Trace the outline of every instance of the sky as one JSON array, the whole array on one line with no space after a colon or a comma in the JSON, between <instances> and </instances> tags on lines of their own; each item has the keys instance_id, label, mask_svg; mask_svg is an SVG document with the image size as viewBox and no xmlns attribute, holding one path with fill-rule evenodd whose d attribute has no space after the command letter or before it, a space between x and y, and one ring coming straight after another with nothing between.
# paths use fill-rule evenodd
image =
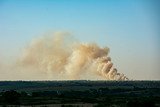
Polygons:
<instances>
[{"instance_id":1,"label":"sky","mask_svg":"<svg viewBox=\"0 0 160 107\"><path fill-rule=\"evenodd\" d=\"M131 79L136 80L160 80L160 65L159 67L160 59L160 20L160 0L0 0L0 63L6 62L8 63L11 59L15 59L18 55L19 56L26 45L30 43L32 39L39 37L49 32L55 32L59 31L66 32L71 32L75 38L82 42L95 42L101 46L106 46L110 48L109 57L111 55L112 61L118 70L126 75ZM7 79L10 79L10 75L9 77ZM1 79L1 73L0 76Z\"/></svg>"}]
</instances>

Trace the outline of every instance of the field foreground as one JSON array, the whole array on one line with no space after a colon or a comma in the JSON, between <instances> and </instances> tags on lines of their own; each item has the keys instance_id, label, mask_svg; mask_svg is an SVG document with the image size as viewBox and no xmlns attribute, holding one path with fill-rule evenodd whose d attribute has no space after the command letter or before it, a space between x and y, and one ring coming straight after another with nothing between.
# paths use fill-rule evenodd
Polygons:
<instances>
[{"instance_id":1,"label":"field foreground","mask_svg":"<svg viewBox=\"0 0 160 107\"><path fill-rule=\"evenodd\" d=\"M160 107L160 81L94 81L79 80L75 81L0 81L0 107L11 107L15 106L22 107L56 107Z\"/></svg>"}]
</instances>

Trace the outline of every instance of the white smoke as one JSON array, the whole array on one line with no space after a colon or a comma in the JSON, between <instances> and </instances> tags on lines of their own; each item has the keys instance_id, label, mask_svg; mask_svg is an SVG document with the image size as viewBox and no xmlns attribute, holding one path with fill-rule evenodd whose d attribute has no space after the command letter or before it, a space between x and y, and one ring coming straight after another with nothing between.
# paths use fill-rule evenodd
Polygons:
<instances>
[{"instance_id":1,"label":"white smoke","mask_svg":"<svg viewBox=\"0 0 160 107\"><path fill-rule=\"evenodd\" d=\"M69 79L73 80L78 79L89 79L90 75L95 75L95 79L100 77L104 78L108 80L128 80L128 78L123 74L117 73L117 69L113 67L113 64L110 57L108 57L109 50L110 49L106 47L104 48L99 47L96 43L80 43L76 41L74 42L68 33L55 33L52 37L47 37L35 40L27 47L23 53L22 57L17 61L17 66L19 66L23 69L29 68L33 70L33 69L40 72L45 72L52 79L56 78L63 79Z\"/></svg>"}]
</instances>

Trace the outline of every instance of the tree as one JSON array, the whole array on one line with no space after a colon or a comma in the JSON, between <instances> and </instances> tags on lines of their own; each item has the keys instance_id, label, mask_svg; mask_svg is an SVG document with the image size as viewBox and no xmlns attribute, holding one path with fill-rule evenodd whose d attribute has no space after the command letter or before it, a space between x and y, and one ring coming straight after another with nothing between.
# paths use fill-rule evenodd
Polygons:
<instances>
[{"instance_id":1,"label":"tree","mask_svg":"<svg viewBox=\"0 0 160 107\"><path fill-rule=\"evenodd\" d=\"M9 91L7 91L2 94L2 98L3 98L5 103L10 104L21 104L19 102L20 94L17 92L13 90Z\"/></svg>"}]
</instances>

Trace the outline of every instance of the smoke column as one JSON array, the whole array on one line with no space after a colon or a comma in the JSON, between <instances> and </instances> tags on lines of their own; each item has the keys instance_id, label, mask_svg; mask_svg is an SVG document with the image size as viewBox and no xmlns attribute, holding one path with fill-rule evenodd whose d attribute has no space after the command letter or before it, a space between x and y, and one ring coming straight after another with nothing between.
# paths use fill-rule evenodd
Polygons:
<instances>
[{"instance_id":1,"label":"smoke column","mask_svg":"<svg viewBox=\"0 0 160 107\"><path fill-rule=\"evenodd\" d=\"M84 76L88 79L85 75L90 74L96 75L97 77L99 76L108 80L128 80L128 79L124 74L118 73L117 74L117 69L113 67L113 64L110 57L108 57L109 50L110 49L106 47L102 48L100 47L95 43L80 43L75 40L67 33L55 33L53 36L40 38L41 39L33 40L32 42L24 51L22 56L21 56L17 62L17 65L22 67L23 69L28 67L34 69L35 69L40 72L45 72L51 78L53 78L57 76L63 79L67 79L72 80L80 79Z\"/></svg>"}]
</instances>

